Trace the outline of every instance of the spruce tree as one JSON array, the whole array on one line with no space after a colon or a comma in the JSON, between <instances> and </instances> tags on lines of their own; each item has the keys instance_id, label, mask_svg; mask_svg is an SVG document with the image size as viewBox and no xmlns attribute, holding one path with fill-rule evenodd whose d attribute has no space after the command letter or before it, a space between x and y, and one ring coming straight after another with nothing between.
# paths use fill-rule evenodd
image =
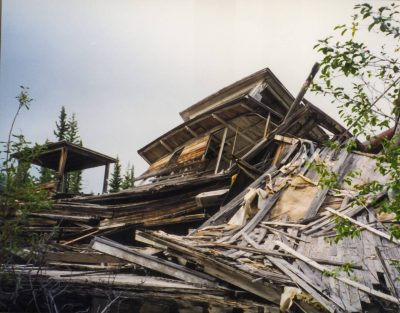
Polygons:
<instances>
[{"instance_id":1,"label":"spruce tree","mask_svg":"<svg viewBox=\"0 0 400 313\"><path fill-rule=\"evenodd\" d=\"M54 171L52 170L47 168L41 167L40 169L40 173L39 182L42 184L50 182L54 177Z\"/></svg>"},{"instance_id":2,"label":"spruce tree","mask_svg":"<svg viewBox=\"0 0 400 313\"><path fill-rule=\"evenodd\" d=\"M109 183L110 188L109 189L110 192L118 192L121 188L122 181L121 172L121 166L119 162L119 158L117 156L117 160L115 164L114 165L113 173Z\"/></svg>"},{"instance_id":3,"label":"spruce tree","mask_svg":"<svg viewBox=\"0 0 400 313\"><path fill-rule=\"evenodd\" d=\"M55 129L54 134L59 142L66 139L66 135L68 130L68 124L66 111L64 106L62 106L61 109L58 122L56 122L56 131Z\"/></svg>"},{"instance_id":4,"label":"spruce tree","mask_svg":"<svg viewBox=\"0 0 400 313\"><path fill-rule=\"evenodd\" d=\"M68 174L67 177L68 190L69 192L77 194L81 192L82 186L82 171L75 171ZM79 145L80 146L82 146L82 140L80 140Z\"/></svg>"},{"instance_id":5,"label":"spruce tree","mask_svg":"<svg viewBox=\"0 0 400 313\"><path fill-rule=\"evenodd\" d=\"M82 140L79 140L79 136L78 125L77 121L75 117L75 113L73 113L67 123L67 131L65 137L65 139L69 142L73 143L78 144L82 147ZM80 193L81 189L82 171L74 171L74 172L67 174L67 188L68 192L75 193Z\"/></svg>"},{"instance_id":6,"label":"spruce tree","mask_svg":"<svg viewBox=\"0 0 400 313\"><path fill-rule=\"evenodd\" d=\"M68 118L67 125L67 131L65 135L65 138L68 142L75 143L75 144L80 142L79 137L78 128L78 124L75 115L75 113L73 113L69 120Z\"/></svg>"},{"instance_id":7,"label":"spruce tree","mask_svg":"<svg viewBox=\"0 0 400 313\"><path fill-rule=\"evenodd\" d=\"M130 167L129 163L128 166L122 182L121 187L123 190L126 189L134 187L134 166Z\"/></svg>"},{"instance_id":8,"label":"spruce tree","mask_svg":"<svg viewBox=\"0 0 400 313\"><path fill-rule=\"evenodd\" d=\"M42 184L52 181L55 177L55 171L48 168L42 167L41 166L40 171L39 182ZM45 144L46 146L49 142L49 140L46 140Z\"/></svg>"}]
</instances>

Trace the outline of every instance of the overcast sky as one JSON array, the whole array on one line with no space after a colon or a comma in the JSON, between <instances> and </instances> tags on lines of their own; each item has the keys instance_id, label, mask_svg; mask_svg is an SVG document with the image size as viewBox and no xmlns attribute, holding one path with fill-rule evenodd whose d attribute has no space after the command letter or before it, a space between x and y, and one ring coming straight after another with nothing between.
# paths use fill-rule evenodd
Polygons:
<instances>
[{"instance_id":1,"label":"overcast sky","mask_svg":"<svg viewBox=\"0 0 400 313\"><path fill-rule=\"evenodd\" d=\"M22 112L15 125L15 133L24 133L29 140L40 143L47 139L54 140L53 131L61 106L65 106L68 114L76 113L81 137L85 146L111 156L120 156L124 170L129 161L135 165L137 175L148 167L135 151L181 122L178 112L227 85L265 67L269 67L293 94L297 93L318 56L312 48L317 40L330 35L335 25L349 21L355 1L345 0L259 0L183 0L179 1L131 0L3 0L2 36L0 74L0 140L5 141L17 104L15 98L20 85L29 86L31 95L34 99L31 110ZM86 191L100 192L102 184L102 170L89 170L84 176L83 184ZM326 100L307 95L309 100L333 116L335 111Z\"/></svg>"}]
</instances>

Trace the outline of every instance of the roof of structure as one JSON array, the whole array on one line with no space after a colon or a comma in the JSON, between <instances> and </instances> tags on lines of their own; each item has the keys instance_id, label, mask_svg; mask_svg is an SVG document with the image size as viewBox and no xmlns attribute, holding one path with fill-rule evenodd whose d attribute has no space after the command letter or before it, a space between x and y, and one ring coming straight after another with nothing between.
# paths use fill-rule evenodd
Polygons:
<instances>
[{"instance_id":1,"label":"roof of structure","mask_svg":"<svg viewBox=\"0 0 400 313\"><path fill-rule=\"evenodd\" d=\"M187 121L205 112L213 109L233 99L242 97L249 93L255 87L262 82L266 83L266 86L272 91L270 92L278 91L280 97L284 107L288 108L294 99L290 93L278 79L269 68L265 68L254 73L227 86L185 109L180 114L184 121Z\"/></svg>"},{"instance_id":2,"label":"roof of structure","mask_svg":"<svg viewBox=\"0 0 400 313\"><path fill-rule=\"evenodd\" d=\"M234 140L236 151L242 151L240 157L263 138L265 125L270 114L270 130L276 128L283 120L294 98L272 72L266 68L228 86L186 109L180 113L185 122L169 131L137 151L148 163L152 164L207 134L213 134L215 139L221 139L224 128L230 127L227 140L227 146L232 146ZM333 119L306 100L297 109L305 106L309 107L309 112L293 124L288 134L299 135L317 142L324 142L329 138L325 129L335 135L346 133L346 129ZM308 130L303 134L296 133L303 127ZM236 136L235 129L240 133L244 132L245 136Z\"/></svg>"},{"instance_id":3,"label":"roof of structure","mask_svg":"<svg viewBox=\"0 0 400 313\"><path fill-rule=\"evenodd\" d=\"M58 170L62 149L67 149L67 158L65 166L65 172L69 172L73 171L86 169L104 165L116 162L116 159L87 148L78 145L64 140L62 141L47 144L43 152L33 159L32 163L39 166L55 170ZM20 158L20 154L16 153L11 156L15 158Z\"/></svg>"}]
</instances>

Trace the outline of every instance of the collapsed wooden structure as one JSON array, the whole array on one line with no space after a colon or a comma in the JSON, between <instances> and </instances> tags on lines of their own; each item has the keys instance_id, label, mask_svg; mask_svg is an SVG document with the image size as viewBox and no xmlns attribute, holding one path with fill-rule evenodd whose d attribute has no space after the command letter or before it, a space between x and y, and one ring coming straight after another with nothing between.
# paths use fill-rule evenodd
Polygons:
<instances>
[{"instance_id":1,"label":"collapsed wooden structure","mask_svg":"<svg viewBox=\"0 0 400 313\"><path fill-rule=\"evenodd\" d=\"M16 266L13 270L21 275L20 285L27 292L18 299L28 298L32 280L44 290L47 283L54 284L64 300L56 298L51 290L52 302L65 304L66 299L75 299L72 311L89 309L93 312L118 308L143 312L398 312L400 287L395 261L400 259L399 241L389 236L388 228L394 217L379 214L375 203L388 195L382 194L378 200L370 195L360 196L348 182L347 175L357 169L362 171L354 179L358 184L389 179L372 171L376 162L370 154L332 150L322 145L327 139L344 141L351 136L344 128L306 100L299 103L290 115L285 116L294 99L268 68L223 89L182 112L183 123L138 151L149 163L149 169L138 178L138 187L116 193L58 200L49 211L32 214L28 231L49 232L52 242L47 248L42 266ZM334 240L337 218L358 228L360 235L330 245L329 239ZM337 174L338 181L333 185L319 186L320 175L317 169L319 164L325 164ZM11 293L3 292L0 301L8 301Z\"/></svg>"}]
</instances>

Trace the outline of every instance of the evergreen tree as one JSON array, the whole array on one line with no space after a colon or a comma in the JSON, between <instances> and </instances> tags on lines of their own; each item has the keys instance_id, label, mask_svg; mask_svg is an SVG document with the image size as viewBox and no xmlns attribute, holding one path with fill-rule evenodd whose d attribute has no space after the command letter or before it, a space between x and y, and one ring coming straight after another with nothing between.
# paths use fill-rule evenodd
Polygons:
<instances>
[{"instance_id":1,"label":"evergreen tree","mask_svg":"<svg viewBox=\"0 0 400 313\"><path fill-rule=\"evenodd\" d=\"M54 171L50 169L42 167L40 169L40 173L39 182L42 184L49 182L54 179Z\"/></svg>"},{"instance_id":2,"label":"evergreen tree","mask_svg":"<svg viewBox=\"0 0 400 313\"><path fill-rule=\"evenodd\" d=\"M77 194L81 192L82 186L82 171L73 171L75 172L68 173L67 176L67 187L69 192ZM82 146L82 140L80 140L79 145Z\"/></svg>"},{"instance_id":3,"label":"evergreen tree","mask_svg":"<svg viewBox=\"0 0 400 313\"><path fill-rule=\"evenodd\" d=\"M56 122L56 130L54 131L54 135L55 135L58 141L65 140L68 129L68 124L66 111L64 106L62 106L61 109L59 117L59 122Z\"/></svg>"},{"instance_id":4,"label":"evergreen tree","mask_svg":"<svg viewBox=\"0 0 400 313\"><path fill-rule=\"evenodd\" d=\"M75 113L73 113L67 123L67 132L65 136L65 139L69 142L77 144L78 143L81 147L82 145L82 140L79 140L79 136L78 125L77 121L75 117ZM74 171L74 172L67 174L67 188L68 192L75 193L80 193L81 191L82 171Z\"/></svg>"},{"instance_id":5,"label":"evergreen tree","mask_svg":"<svg viewBox=\"0 0 400 313\"><path fill-rule=\"evenodd\" d=\"M115 164L114 165L113 173L109 183L110 186L109 191L112 192L118 192L121 188L122 181L121 172L121 166L119 162L119 158L117 156L117 160Z\"/></svg>"},{"instance_id":6,"label":"evergreen tree","mask_svg":"<svg viewBox=\"0 0 400 313\"><path fill-rule=\"evenodd\" d=\"M82 182L82 171L73 171L75 172L68 173L67 177L68 191L68 192L75 193L80 193L81 191L82 185L81 180Z\"/></svg>"},{"instance_id":7,"label":"evergreen tree","mask_svg":"<svg viewBox=\"0 0 400 313\"><path fill-rule=\"evenodd\" d=\"M69 142L74 143L80 143L78 129L78 125L77 121L75 117L75 113L74 112L69 120L68 119L67 126L67 131L65 135L65 139Z\"/></svg>"},{"instance_id":8,"label":"evergreen tree","mask_svg":"<svg viewBox=\"0 0 400 313\"><path fill-rule=\"evenodd\" d=\"M55 171L48 168L41 167L40 169L40 173L39 182L42 184L52 181L55 177ZM46 140L45 145L46 146L49 142L49 140Z\"/></svg>"},{"instance_id":9,"label":"evergreen tree","mask_svg":"<svg viewBox=\"0 0 400 313\"><path fill-rule=\"evenodd\" d=\"M129 163L128 166L122 182L121 187L123 190L126 189L134 187L134 166L130 167Z\"/></svg>"}]
</instances>

